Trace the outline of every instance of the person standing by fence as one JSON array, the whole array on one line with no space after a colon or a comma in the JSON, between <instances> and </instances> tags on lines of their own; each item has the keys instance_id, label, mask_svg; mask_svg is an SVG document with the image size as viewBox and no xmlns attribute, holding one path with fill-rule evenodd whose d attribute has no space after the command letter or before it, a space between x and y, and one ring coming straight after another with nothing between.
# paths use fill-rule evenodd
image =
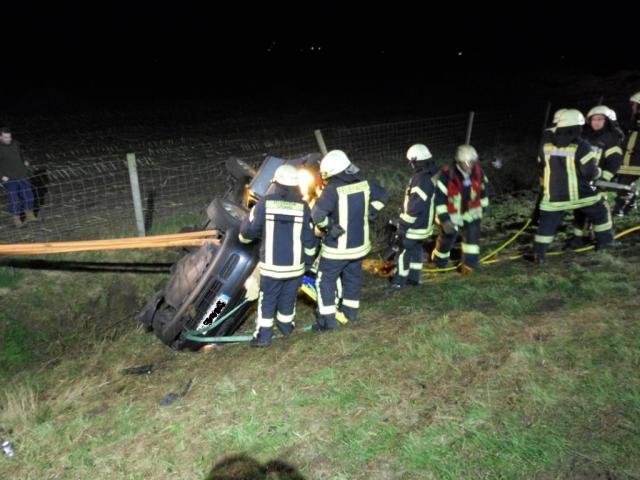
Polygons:
<instances>
[{"instance_id":1,"label":"person standing by fence","mask_svg":"<svg viewBox=\"0 0 640 480\"><path fill-rule=\"evenodd\" d=\"M541 212L538 230L534 240L534 262L543 263L545 259L545 254L552 242L558 227L568 211L575 211L584 218L588 218L593 226L598 250L614 246L611 219L604 200L591 183L602 175L602 170L598 167L596 154L592 150L588 142L581 138L582 127L585 123L584 117L580 111L573 109L566 109L558 120L553 136L543 145L539 155L539 161L544 167L544 193L540 207Z\"/></svg>"},{"instance_id":2,"label":"person standing by fence","mask_svg":"<svg viewBox=\"0 0 640 480\"><path fill-rule=\"evenodd\" d=\"M591 149L595 155L596 163L601 170L601 179L608 182L612 181L622 162L622 150L621 145L624 135L617 125L615 111L604 105L599 105L592 108L587 115L587 121L581 136L591 145ZM582 210L574 210L574 236L569 240L568 247L573 248L579 248L590 242L590 233L592 225ZM607 199L606 192L602 192L602 196L609 216L610 216L610 209Z\"/></svg>"},{"instance_id":3,"label":"person standing by fence","mask_svg":"<svg viewBox=\"0 0 640 480\"><path fill-rule=\"evenodd\" d=\"M462 235L462 261L458 267L460 272L464 275L471 273L477 267L480 253L479 241L481 228L481 221L484 211L489 206L488 187L488 180L480 165L477 151L470 145L459 145L456 151L454 165L444 167L439 173L436 185L435 202L435 211L440 230L435 249L432 253L432 258L437 268L445 268L449 262L450 252L460 232Z\"/></svg>"},{"instance_id":4,"label":"person standing by fence","mask_svg":"<svg viewBox=\"0 0 640 480\"><path fill-rule=\"evenodd\" d=\"M311 214L308 206L303 200L298 184L298 174L294 166L284 164L276 170L273 181L275 185L270 188L269 193L255 205L241 227L238 239L243 243L250 243L260 238L262 241L260 251L260 290L258 303L256 332L249 346L256 347L268 347L272 341L274 318L278 328L284 336L288 336L294 329L295 305L297 293L302 282L304 271L310 267L316 252L316 241L311 224Z\"/></svg>"},{"instance_id":5,"label":"person standing by fence","mask_svg":"<svg viewBox=\"0 0 640 480\"><path fill-rule=\"evenodd\" d=\"M391 293L398 291L406 285L416 285L420 283L423 265L423 242L432 234L434 218L434 183L432 177L437 170L430 151L424 144L415 144L408 149L406 156L414 173L406 190L396 238L396 242L400 248L396 273L386 292Z\"/></svg>"},{"instance_id":6,"label":"person standing by fence","mask_svg":"<svg viewBox=\"0 0 640 480\"><path fill-rule=\"evenodd\" d=\"M19 141L13 140L11 131L7 126L0 128L0 176L8 198L9 204L9 209L12 216L13 224L17 227L21 227L23 224L21 216L23 210L27 221L34 221L38 219L33 213L34 201L31 183L29 179L29 174L27 169L29 162L22 154Z\"/></svg>"},{"instance_id":7,"label":"person standing by fence","mask_svg":"<svg viewBox=\"0 0 640 480\"><path fill-rule=\"evenodd\" d=\"M629 128L629 134L626 141L622 164L618 172L618 182L629 185L640 180L640 141L638 137L640 136L640 90L630 97L631 111L631 120ZM633 209L637 202L637 196L631 192L620 192L617 197L614 209L614 214L619 217L622 217Z\"/></svg>"},{"instance_id":8,"label":"person standing by fence","mask_svg":"<svg viewBox=\"0 0 640 480\"><path fill-rule=\"evenodd\" d=\"M375 182L360 177L359 170L340 149L326 153L320 164L320 174L327 183L311 212L313 223L325 234L322 241L316 286L318 302L318 314L317 323L312 326L314 331L336 330L337 280L342 279L342 298L340 302L340 310L350 322L356 321L359 303L363 259L371 250L369 224L383 207L387 200L387 192Z\"/></svg>"}]
</instances>

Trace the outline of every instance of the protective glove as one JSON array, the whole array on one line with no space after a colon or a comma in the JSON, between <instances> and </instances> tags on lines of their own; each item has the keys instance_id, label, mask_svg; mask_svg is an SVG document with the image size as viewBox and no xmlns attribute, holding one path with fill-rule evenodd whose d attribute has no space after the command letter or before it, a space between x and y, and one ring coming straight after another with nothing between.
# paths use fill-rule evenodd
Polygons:
<instances>
[{"instance_id":1,"label":"protective glove","mask_svg":"<svg viewBox=\"0 0 640 480\"><path fill-rule=\"evenodd\" d=\"M452 235L458 232L457 228L450 219L441 224L441 226L443 230L446 235Z\"/></svg>"},{"instance_id":2,"label":"protective glove","mask_svg":"<svg viewBox=\"0 0 640 480\"><path fill-rule=\"evenodd\" d=\"M314 260L309 258L308 257L305 261L305 275L315 275L315 272L313 268Z\"/></svg>"},{"instance_id":3,"label":"protective glove","mask_svg":"<svg viewBox=\"0 0 640 480\"><path fill-rule=\"evenodd\" d=\"M327 233L329 237L336 239L338 238L345 233L345 230L338 224L334 224L328 229Z\"/></svg>"},{"instance_id":4,"label":"protective glove","mask_svg":"<svg viewBox=\"0 0 640 480\"><path fill-rule=\"evenodd\" d=\"M594 180L597 180L601 178L602 174L602 169L598 167L597 170L596 177L595 175Z\"/></svg>"},{"instance_id":5,"label":"protective glove","mask_svg":"<svg viewBox=\"0 0 640 480\"><path fill-rule=\"evenodd\" d=\"M393 236L391 242L393 251L399 251L403 249L404 247L405 232L399 231L397 231Z\"/></svg>"}]
</instances>

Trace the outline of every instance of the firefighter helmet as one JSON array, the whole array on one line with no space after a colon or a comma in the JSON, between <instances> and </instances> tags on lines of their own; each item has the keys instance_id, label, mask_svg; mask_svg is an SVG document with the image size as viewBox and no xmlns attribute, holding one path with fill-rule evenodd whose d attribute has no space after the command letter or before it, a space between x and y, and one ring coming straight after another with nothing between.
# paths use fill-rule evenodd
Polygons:
<instances>
[{"instance_id":1,"label":"firefighter helmet","mask_svg":"<svg viewBox=\"0 0 640 480\"><path fill-rule=\"evenodd\" d=\"M593 116L598 115L602 115L606 117L612 121L616 121L617 117L614 111L610 108L604 105L599 105L592 108L587 114L587 120Z\"/></svg>"},{"instance_id":2,"label":"firefighter helmet","mask_svg":"<svg viewBox=\"0 0 640 480\"><path fill-rule=\"evenodd\" d=\"M432 155L428 148L423 144L413 144L408 150L406 156L408 161L422 161L431 159Z\"/></svg>"},{"instance_id":3,"label":"firefighter helmet","mask_svg":"<svg viewBox=\"0 0 640 480\"><path fill-rule=\"evenodd\" d=\"M558 120L556 124L558 128L568 127L581 126L585 124L585 119L583 115L579 110L575 109L564 109L558 116Z\"/></svg>"},{"instance_id":4,"label":"firefighter helmet","mask_svg":"<svg viewBox=\"0 0 640 480\"><path fill-rule=\"evenodd\" d=\"M296 169L293 165L285 164L278 167L275 172L274 176L273 181L281 185L286 186L298 186L298 174Z\"/></svg>"},{"instance_id":5,"label":"firefighter helmet","mask_svg":"<svg viewBox=\"0 0 640 480\"><path fill-rule=\"evenodd\" d=\"M468 165L478 160L478 154L474 147L470 145L459 145L456 151L455 158L456 162L460 164L464 164Z\"/></svg>"},{"instance_id":6,"label":"firefighter helmet","mask_svg":"<svg viewBox=\"0 0 640 480\"><path fill-rule=\"evenodd\" d=\"M344 171L352 165L350 160L344 152L340 150L332 150L325 155L320 164L320 173L322 178L326 179L336 175Z\"/></svg>"},{"instance_id":7,"label":"firefighter helmet","mask_svg":"<svg viewBox=\"0 0 640 480\"><path fill-rule=\"evenodd\" d=\"M560 118L564 111L568 110L564 108L558 110L554 113L552 122L554 125L557 124Z\"/></svg>"},{"instance_id":8,"label":"firefighter helmet","mask_svg":"<svg viewBox=\"0 0 640 480\"><path fill-rule=\"evenodd\" d=\"M635 93L630 97L630 102L632 102L640 104L640 91L639 91Z\"/></svg>"}]
</instances>

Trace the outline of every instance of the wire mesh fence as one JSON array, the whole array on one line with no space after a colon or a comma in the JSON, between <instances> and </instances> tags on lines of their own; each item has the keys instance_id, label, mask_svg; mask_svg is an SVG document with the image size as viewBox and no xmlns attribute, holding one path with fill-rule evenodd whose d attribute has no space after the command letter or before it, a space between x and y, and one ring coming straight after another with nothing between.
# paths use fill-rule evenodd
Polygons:
<instances>
[{"instance_id":1,"label":"wire mesh fence","mask_svg":"<svg viewBox=\"0 0 640 480\"><path fill-rule=\"evenodd\" d=\"M262 119L251 118L245 125L216 118L210 123L195 123L192 130L165 130L160 126L150 125L123 129L101 127L84 117L74 120L77 130L32 130L24 143L34 163L31 185L38 221L28 221L20 228L14 226L7 196L0 194L0 243L73 240L136 235L136 224L126 154L135 153L146 229L148 233L175 231L182 225L204 223L206 207L212 199L231 191L232 181L225 169L225 160L233 155L257 167L266 155L294 158L319 150L311 128L290 123L287 127L275 128ZM410 172L406 168L405 152L409 145L418 142L426 143L440 165L452 161L456 146L464 142L468 132L469 115L464 113L415 120L363 125L328 126L322 129L327 149L343 149L365 173L386 182L404 183ZM528 188L536 183L535 160L541 131L544 126L547 104L537 104L515 111L475 112L471 131L471 144L477 148L498 194L507 189ZM578 107L585 112L599 100L563 99L561 106ZM610 97L610 106L623 110L626 98ZM557 106L553 104L548 107L552 115ZM82 121L86 121L85 129L80 128Z\"/></svg>"}]
</instances>

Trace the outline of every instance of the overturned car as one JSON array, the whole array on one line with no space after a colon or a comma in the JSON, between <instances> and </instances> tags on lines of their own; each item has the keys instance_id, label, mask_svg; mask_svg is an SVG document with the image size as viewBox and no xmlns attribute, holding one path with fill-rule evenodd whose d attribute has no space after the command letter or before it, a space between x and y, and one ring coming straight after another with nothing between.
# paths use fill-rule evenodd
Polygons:
<instances>
[{"instance_id":1,"label":"overturned car","mask_svg":"<svg viewBox=\"0 0 640 480\"><path fill-rule=\"evenodd\" d=\"M299 170L300 184L305 200L312 200L319 185L318 166L321 155L315 153L291 160L286 160L270 156L265 157L257 171L241 160L231 157L225 164L235 183L231 192L223 198L215 198L207 208L207 219L202 229L215 229L218 238L192 251L188 251L172 268L170 278L161 290L157 292L138 315L139 321L167 345L177 349L197 349L205 342L231 335L242 325L253 300L257 299L258 285L259 242L247 245L237 240L240 226L252 206L268 192L275 170L282 164L292 164Z\"/></svg>"}]
</instances>

